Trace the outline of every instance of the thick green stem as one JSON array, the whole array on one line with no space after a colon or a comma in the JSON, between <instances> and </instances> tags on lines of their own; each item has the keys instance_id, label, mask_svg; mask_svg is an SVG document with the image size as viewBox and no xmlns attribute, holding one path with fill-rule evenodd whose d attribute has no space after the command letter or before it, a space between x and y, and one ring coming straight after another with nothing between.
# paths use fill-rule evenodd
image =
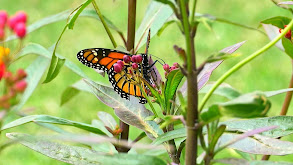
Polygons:
<instances>
[{"instance_id":1,"label":"thick green stem","mask_svg":"<svg viewBox=\"0 0 293 165\"><path fill-rule=\"evenodd\" d=\"M260 49L255 52L243 60L238 63L229 70L222 76L220 77L209 91L204 97L199 107L200 112L212 94L220 84L236 71L240 69L243 66L261 54L270 48L277 42L291 29L293 24L293 20L291 20L291 21L281 34L278 36L273 40Z\"/></svg>"},{"instance_id":2,"label":"thick green stem","mask_svg":"<svg viewBox=\"0 0 293 165\"><path fill-rule=\"evenodd\" d=\"M107 24L104 19L104 18L99 9L95 1L96 0L93 0L92 3L96 12L98 15L108 35L112 43L114 48L118 47L117 46L117 45L111 32Z\"/></svg>"},{"instance_id":3,"label":"thick green stem","mask_svg":"<svg viewBox=\"0 0 293 165\"><path fill-rule=\"evenodd\" d=\"M194 37L192 36L191 38L190 24L188 21L188 15L186 9L185 2L184 0L180 0L180 4L182 19L186 43L187 61L186 60L187 68L187 85L188 83L187 91L188 101L186 117L187 138L186 141L186 151L185 164L188 165L194 165L196 164L197 154L197 132L196 125L198 118L198 101L197 84L196 63L195 52L194 41Z\"/></svg>"}]
</instances>

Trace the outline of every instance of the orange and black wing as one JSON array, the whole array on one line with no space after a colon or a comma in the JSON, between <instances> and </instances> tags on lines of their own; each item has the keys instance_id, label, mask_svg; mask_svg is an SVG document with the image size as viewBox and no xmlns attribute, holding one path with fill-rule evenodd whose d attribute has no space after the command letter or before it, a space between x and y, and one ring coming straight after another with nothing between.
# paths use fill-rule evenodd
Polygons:
<instances>
[{"instance_id":1,"label":"orange and black wing","mask_svg":"<svg viewBox=\"0 0 293 165\"><path fill-rule=\"evenodd\" d=\"M138 97L140 101L138 102L142 104L148 103L147 102L147 101L145 97L144 97L140 88L135 82L135 81L127 71L127 68L131 66L127 65L125 65L125 69L118 73L115 72L113 67L109 70L108 74L109 80L112 85L117 93L120 94L121 97L126 99L129 100L129 95L132 95ZM144 89L146 88L145 86Z\"/></svg>"},{"instance_id":2,"label":"orange and black wing","mask_svg":"<svg viewBox=\"0 0 293 165\"><path fill-rule=\"evenodd\" d=\"M102 70L106 72L119 60L122 60L124 55L128 55L131 56L130 54L123 52L118 51L116 50L100 48L91 48L89 49L85 49L78 52L77 57L80 62L89 67L96 69Z\"/></svg>"},{"instance_id":3,"label":"orange and black wing","mask_svg":"<svg viewBox=\"0 0 293 165\"><path fill-rule=\"evenodd\" d=\"M100 48L92 48L90 49L85 49L78 52L77 57L80 62L89 67L96 69L102 70L108 73L109 80L112 85L113 86L115 91L123 98L127 99L128 100L130 99L129 95L132 95L140 98L140 103L144 104L147 102L140 89L138 85L135 85L134 81L131 77L127 70L130 66L125 64L125 68L122 72L118 73L114 72L114 67L111 67L119 60L123 60L123 55L133 56L129 54L115 50Z\"/></svg>"}]
</instances>

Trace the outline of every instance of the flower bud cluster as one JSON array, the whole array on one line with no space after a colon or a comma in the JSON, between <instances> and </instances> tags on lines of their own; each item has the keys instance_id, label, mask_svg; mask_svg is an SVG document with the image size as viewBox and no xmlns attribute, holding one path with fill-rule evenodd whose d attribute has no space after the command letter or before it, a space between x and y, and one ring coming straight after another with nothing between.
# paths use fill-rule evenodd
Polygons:
<instances>
[{"instance_id":1,"label":"flower bud cluster","mask_svg":"<svg viewBox=\"0 0 293 165\"><path fill-rule=\"evenodd\" d=\"M5 82L5 88L4 92L2 96L0 96L0 108L8 109L12 106L16 104L18 102L15 102L17 95L23 93L27 86L27 81L26 83L25 79L27 75L26 73L23 69L19 69L15 75L14 76L11 72L5 71L2 78ZM0 72L1 74L2 70L0 67Z\"/></svg>"},{"instance_id":2,"label":"flower bud cluster","mask_svg":"<svg viewBox=\"0 0 293 165\"><path fill-rule=\"evenodd\" d=\"M0 40L4 40L5 36L5 27L7 26L20 38L24 38L26 34L26 29L27 15L25 12L21 11L19 11L14 15L10 17L8 17L8 15L6 11L2 10L0 10Z\"/></svg>"},{"instance_id":3,"label":"flower bud cluster","mask_svg":"<svg viewBox=\"0 0 293 165\"><path fill-rule=\"evenodd\" d=\"M142 60L142 56L140 55L134 55L131 57L127 55L124 55L123 60L124 61L119 60L113 65L114 69L114 70L116 73L120 73L124 68L124 64L126 64L131 65L131 66L133 70L137 70L138 68L138 64L141 64ZM130 74L133 74L132 70L129 70Z\"/></svg>"},{"instance_id":4,"label":"flower bud cluster","mask_svg":"<svg viewBox=\"0 0 293 165\"><path fill-rule=\"evenodd\" d=\"M165 77L167 77L167 76L171 71L176 69L179 68L179 64L178 63L174 63L173 66L170 67L168 64L164 64L163 67L163 68L165 71Z\"/></svg>"}]
</instances>

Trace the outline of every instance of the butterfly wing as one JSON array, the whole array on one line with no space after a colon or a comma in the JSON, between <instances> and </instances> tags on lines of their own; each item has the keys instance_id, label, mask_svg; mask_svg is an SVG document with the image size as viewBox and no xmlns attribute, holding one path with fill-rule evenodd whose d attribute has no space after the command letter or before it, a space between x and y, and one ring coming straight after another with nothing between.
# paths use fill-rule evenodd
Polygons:
<instances>
[{"instance_id":1,"label":"butterfly wing","mask_svg":"<svg viewBox=\"0 0 293 165\"><path fill-rule=\"evenodd\" d=\"M89 49L85 49L78 52L77 57L80 62L89 67L96 69L102 70L106 72L108 72L113 65L119 60L122 60L124 55L128 55L131 56L130 54L123 52L118 51L116 50L100 48L91 48Z\"/></svg>"},{"instance_id":2,"label":"butterfly wing","mask_svg":"<svg viewBox=\"0 0 293 165\"><path fill-rule=\"evenodd\" d=\"M135 80L131 78L130 74L128 72L129 65L125 65L125 69L119 73L114 72L114 67L111 67L119 60L123 60L123 55L133 56L127 53L115 50L100 48L91 48L89 49L85 49L78 52L77 57L80 62L89 67L107 72L109 79L110 82L114 88L114 89L121 97L126 99L128 100L130 99L129 95L132 95L140 98L140 103L144 104L147 102L145 97L143 97L143 95L138 85L134 82Z\"/></svg>"}]
</instances>

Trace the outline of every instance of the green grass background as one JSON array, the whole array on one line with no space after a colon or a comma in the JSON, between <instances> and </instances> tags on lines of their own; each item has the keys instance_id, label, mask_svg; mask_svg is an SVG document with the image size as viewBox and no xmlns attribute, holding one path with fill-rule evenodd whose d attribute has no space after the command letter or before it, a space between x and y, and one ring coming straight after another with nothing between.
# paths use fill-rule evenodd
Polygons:
<instances>
[{"instance_id":1,"label":"green grass background","mask_svg":"<svg viewBox=\"0 0 293 165\"><path fill-rule=\"evenodd\" d=\"M51 82L46 84L39 84L36 90L23 109L33 107L35 110L27 114L45 114L59 117L90 124L92 119L97 119L97 111L105 111L113 114L112 109L104 105L92 95L87 93L81 93L63 106L60 106L60 98L62 93L67 87L80 79L79 77L64 67L58 77ZM222 63L212 76L210 81L214 81L239 61L260 48L268 42L268 38L259 32L245 29L230 25L214 22L212 26L214 33L209 31L202 25L199 26L198 33L196 37L197 64L199 65L203 60L213 53L233 44L246 40L246 42L238 51L242 56L228 60ZM273 47L262 55L245 66L225 81L243 93L250 92L257 90L266 91L287 88L290 79L291 71L291 63L289 57L277 48ZM261 20L272 17L281 15L290 17L290 13L282 9L277 7L269 0L264 0L260 1L250 0L243 1L237 0L199 0L197 10L200 13L209 14L253 27L258 27ZM69 59L77 65L93 79L107 83L107 78L103 78L94 71L79 63L76 58L76 53L83 48L97 47L112 48L112 45L101 23L96 20L88 18L78 18L73 30L66 31L59 45L57 52ZM0 0L0 10L5 10L11 15L20 10L24 10L28 15L28 25L43 18L63 11L69 9L73 9L83 2L82 0L61 0L57 1L33 0ZM180 60L172 48L174 44L184 47L184 38L175 25L171 25L164 31L160 37L156 36L152 38L149 52L164 59L167 63L172 64ZM13 165L66 164L49 158L31 150L17 143L0 153L0 164ZM96 0L102 13L126 34L127 26L127 1L118 0L114 1ZM65 20L42 28L28 35L25 39L25 43L39 43L45 47L49 47L56 42L65 24ZM56 134L51 131L34 124L27 124L1 133L0 140L0 144L7 140L5 134L9 132L22 132L37 135ZM275 96L270 99L273 104L268 116L278 115L285 95L284 95ZM141 1L137 1L137 18L136 27L138 28L144 15L149 0ZM36 56L29 56L13 64L10 69L14 71L19 68L24 68L28 66ZM289 161L293 162L292 156L273 156L270 160L283 161ZM216 157L226 157L237 154L231 150L227 150L223 153ZM141 131L131 126L130 135L132 139ZM113 33L119 46L123 44L122 41L114 31ZM77 129L62 127L67 130L79 133L84 133ZM289 108L288 115L293 115L292 108L292 104ZM18 117L9 117L6 122L16 119ZM17 42L11 42L9 44L12 48ZM289 136L284 139L293 141L293 138ZM143 52L143 47L139 52ZM213 100L217 100L214 96Z\"/></svg>"}]
</instances>

